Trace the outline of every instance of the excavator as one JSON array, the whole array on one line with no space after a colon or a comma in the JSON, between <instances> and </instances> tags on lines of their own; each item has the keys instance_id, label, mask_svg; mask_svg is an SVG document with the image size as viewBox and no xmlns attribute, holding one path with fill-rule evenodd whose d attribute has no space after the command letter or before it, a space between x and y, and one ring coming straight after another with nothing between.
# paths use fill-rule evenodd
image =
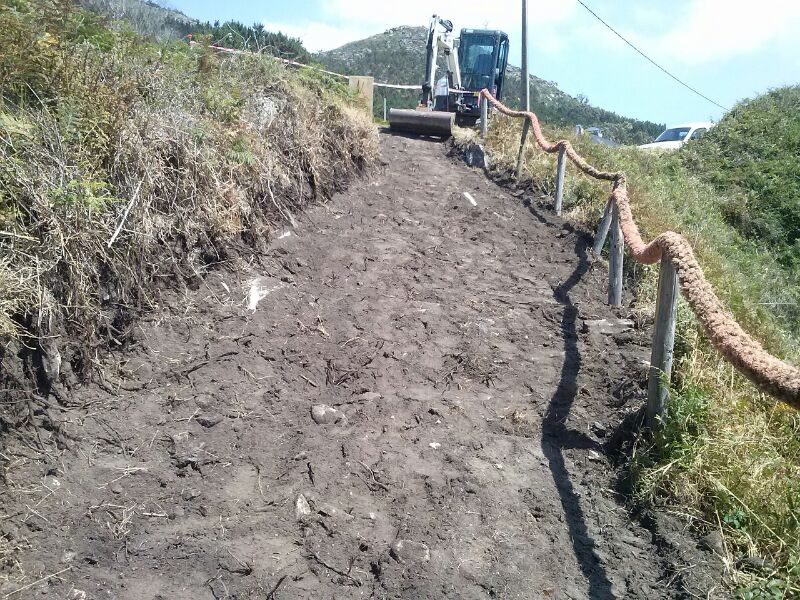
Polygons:
<instances>
[{"instance_id":1,"label":"excavator","mask_svg":"<svg viewBox=\"0 0 800 600\"><path fill-rule=\"evenodd\" d=\"M501 99L508 61L509 47L508 35L501 31L477 29L462 29L458 38L453 37L453 23L434 14L430 22L426 51L425 79L422 85L422 97L417 109L391 109L389 113L390 130L423 135L450 137L454 123L464 126L473 126L480 117L479 91L488 88L496 98ZM432 94L435 88L435 73L439 52L443 52L446 62L448 87L447 102L435 103Z\"/></svg>"}]
</instances>

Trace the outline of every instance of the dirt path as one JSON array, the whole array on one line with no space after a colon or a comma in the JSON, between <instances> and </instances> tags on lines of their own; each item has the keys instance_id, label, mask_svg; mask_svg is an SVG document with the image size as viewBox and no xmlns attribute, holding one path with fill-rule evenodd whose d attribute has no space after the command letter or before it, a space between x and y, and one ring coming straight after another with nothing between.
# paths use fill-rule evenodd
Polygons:
<instances>
[{"instance_id":1,"label":"dirt path","mask_svg":"<svg viewBox=\"0 0 800 600\"><path fill-rule=\"evenodd\" d=\"M675 551L698 552L677 533L670 540L633 523L614 491L617 476L602 446L626 413L642 404L642 364L648 357L646 335L638 330L602 334L591 320L616 317L604 303L604 267L591 267L583 236L447 156L441 143L381 136L387 172L301 217L297 231L274 242L264 263L236 276L221 269L140 327L137 346L105 370L117 374L122 387L89 386L73 391L72 407L54 412L63 425L59 451L44 431L41 450L13 438L4 450L3 534L23 547L19 565L6 564L6 574L23 569L30 581L72 568L14 597L149 599L296 598L672 598L686 582L672 555ZM319 425L312 417L312 406L325 403L341 412L326 414ZM8 584L0 596L20 586Z\"/></svg>"}]
</instances>

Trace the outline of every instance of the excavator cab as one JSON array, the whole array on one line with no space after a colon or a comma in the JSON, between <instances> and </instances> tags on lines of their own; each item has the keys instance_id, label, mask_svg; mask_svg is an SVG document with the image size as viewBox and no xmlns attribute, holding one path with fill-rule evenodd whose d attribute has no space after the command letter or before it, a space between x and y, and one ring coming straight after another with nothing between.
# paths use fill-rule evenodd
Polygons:
<instances>
[{"instance_id":1,"label":"excavator cab","mask_svg":"<svg viewBox=\"0 0 800 600\"><path fill-rule=\"evenodd\" d=\"M461 81L464 92L456 94L455 103L458 120L471 124L480 117L480 108L478 92L486 87L496 98L501 99L504 85L509 51L509 38L503 31L489 30L462 29L458 49L459 62L461 69Z\"/></svg>"}]
</instances>

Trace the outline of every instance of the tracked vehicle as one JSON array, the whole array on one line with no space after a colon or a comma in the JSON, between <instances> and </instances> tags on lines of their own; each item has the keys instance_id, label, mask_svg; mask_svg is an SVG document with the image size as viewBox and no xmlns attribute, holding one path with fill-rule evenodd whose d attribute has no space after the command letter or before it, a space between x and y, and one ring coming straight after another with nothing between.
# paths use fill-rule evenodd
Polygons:
<instances>
[{"instance_id":1,"label":"tracked vehicle","mask_svg":"<svg viewBox=\"0 0 800 600\"><path fill-rule=\"evenodd\" d=\"M453 38L453 23L436 15L431 18L426 49L425 79L423 83L420 104L415 110L391 109L389 113L389 123L392 130L426 135L450 136L454 122L464 126L473 126L480 117L479 91L485 88L491 91L496 98L501 99L505 81L509 49L509 38L503 31L476 29L462 29L458 38ZM433 95L437 60L440 51L444 54L446 63L448 87L447 101L436 110Z\"/></svg>"}]
</instances>

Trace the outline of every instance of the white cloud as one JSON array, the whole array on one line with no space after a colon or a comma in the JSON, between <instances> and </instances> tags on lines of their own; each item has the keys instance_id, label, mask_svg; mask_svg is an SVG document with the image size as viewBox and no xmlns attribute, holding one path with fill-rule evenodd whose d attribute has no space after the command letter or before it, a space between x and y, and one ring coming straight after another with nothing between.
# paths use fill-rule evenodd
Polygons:
<instances>
[{"instance_id":1,"label":"white cloud","mask_svg":"<svg viewBox=\"0 0 800 600\"><path fill-rule=\"evenodd\" d=\"M315 51L332 49L350 41L361 39L400 25L427 26L434 10L443 18L452 20L457 30L466 27L500 29L509 33L512 44L512 62L519 64L519 45L521 13L521 4L519 0L448 0L432 3L428 0L406 0L391 5L391 10L376 5L375 0L328 0L320 2L320 15L315 21L295 24L285 23L264 23L268 29L280 31L302 39L309 50ZM577 5L575 0L550 1L546 2L529 2L529 17L531 45L541 51L556 51L560 41L555 39L551 26L567 19L573 15Z\"/></svg>"},{"instance_id":2,"label":"white cloud","mask_svg":"<svg viewBox=\"0 0 800 600\"><path fill-rule=\"evenodd\" d=\"M796 50L800 50L800 42L796 32L800 26L800 3L796 0L759 0L755 3L742 0L690 0L687 10L671 15L668 30L654 38L646 38L632 34L641 46L658 57L668 58L686 64L699 64L732 58L757 51L771 43L790 43Z\"/></svg>"},{"instance_id":3,"label":"white cloud","mask_svg":"<svg viewBox=\"0 0 800 600\"><path fill-rule=\"evenodd\" d=\"M378 32L354 27L339 27L319 22L310 22L300 25L265 22L265 28L270 31L279 31L289 36L299 38L303 41L305 47L312 52L327 50L339 47L349 42L363 38Z\"/></svg>"}]
</instances>

